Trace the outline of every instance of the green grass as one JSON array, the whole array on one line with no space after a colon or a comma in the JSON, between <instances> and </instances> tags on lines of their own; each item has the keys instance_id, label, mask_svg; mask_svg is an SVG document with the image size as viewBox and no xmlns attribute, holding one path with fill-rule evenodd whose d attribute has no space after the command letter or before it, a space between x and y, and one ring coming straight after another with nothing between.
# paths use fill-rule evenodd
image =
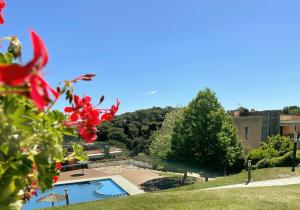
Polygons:
<instances>
[{"instance_id":1,"label":"green grass","mask_svg":"<svg viewBox=\"0 0 300 210\"><path fill-rule=\"evenodd\" d=\"M219 209L248 210L280 209L284 210L293 209L300 209L300 185L295 185L279 187L270 187L248 188L234 189L200 190L204 188L240 183L244 182L246 178L246 172L234 175L217 179L213 181L200 183L170 190L148 193L140 195L132 196L78 204L67 206L53 208L53 210L80 210L87 209L91 210L110 209L126 209L130 210L139 209L203 209L215 210ZM262 169L253 171L253 179L257 181L271 179L289 177L300 175L300 173L291 173L289 168L272 168L270 169Z\"/></svg>"},{"instance_id":2,"label":"green grass","mask_svg":"<svg viewBox=\"0 0 300 210\"><path fill-rule=\"evenodd\" d=\"M218 177L214 180L212 180L208 182L197 182L197 183L193 185L189 185L184 187L175 189L171 189L172 191L177 190L186 190L201 189L221 186L235 184L245 183L247 179L247 172L241 172L241 173L229 176L222 177ZM269 180L271 179L286 178L296 176L300 176L300 172L299 168L295 173L291 172L291 168L283 167L279 167L277 168L270 168L253 170L252 173L252 180L255 181Z\"/></svg>"}]
</instances>

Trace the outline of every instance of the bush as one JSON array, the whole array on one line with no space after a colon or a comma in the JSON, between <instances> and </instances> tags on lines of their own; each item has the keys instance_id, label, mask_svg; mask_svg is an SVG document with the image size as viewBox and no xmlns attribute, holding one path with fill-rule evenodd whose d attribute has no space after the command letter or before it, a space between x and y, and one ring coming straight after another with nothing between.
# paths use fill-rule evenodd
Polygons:
<instances>
[{"instance_id":1,"label":"bush","mask_svg":"<svg viewBox=\"0 0 300 210\"><path fill-rule=\"evenodd\" d=\"M292 166L292 151L291 151L279 157L267 158L265 158L259 161L254 167L255 168L259 168L276 167L288 167ZM299 164L300 162L300 151L297 151L296 156L296 164Z\"/></svg>"},{"instance_id":2,"label":"bush","mask_svg":"<svg viewBox=\"0 0 300 210\"><path fill-rule=\"evenodd\" d=\"M267 157L267 155L266 151L261 148L256 148L258 149L254 149L249 152L247 156L247 161L250 160L251 160L251 161L253 165L257 163L261 160Z\"/></svg>"},{"instance_id":3,"label":"bush","mask_svg":"<svg viewBox=\"0 0 300 210\"><path fill-rule=\"evenodd\" d=\"M155 167L156 170L161 171L166 171L166 168L162 165L157 165L159 166Z\"/></svg>"},{"instance_id":4,"label":"bush","mask_svg":"<svg viewBox=\"0 0 300 210\"><path fill-rule=\"evenodd\" d=\"M247 156L247 160L251 160L254 167L255 168L277 167L284 166L291 166L292 162L292 154L291 149L292 151L293 144L290 138L278 135L276 136L272 136L268 137L266 143L263 143L262 147L255 149L251 150L248 154ZM299 156L300 158L300 154L299 152Z\"/></svg>"},{"instance_id":5,"label":"bush","mask_svg":"<svg viewBox=\"0 0 300 210\"><path fill-rule=\"evenodd\" d=\"M274 155L279 156L280 156L287 153L287 152L292 150L293 146L293 142L291 141L290 137L281 136L279 135L275 135L277 136L272 136L268 137L267 142L263 144L262 149L265 150L272 152L273 150L277 151L274 153L279 153ZM270 154L271 157L274 154Z\"/></svg>"}]
</instances>

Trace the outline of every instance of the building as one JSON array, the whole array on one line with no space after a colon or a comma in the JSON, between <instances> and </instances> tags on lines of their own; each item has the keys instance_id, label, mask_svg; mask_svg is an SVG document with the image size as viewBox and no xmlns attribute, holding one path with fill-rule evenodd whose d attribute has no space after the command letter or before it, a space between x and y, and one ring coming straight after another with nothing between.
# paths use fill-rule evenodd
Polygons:
<instances>
[{"instance_id":1,"label":"building","mask_svg":"<svg viewBox=\"0 0 300 210\"><path fill-rule=\"evenodd\" d=\"M240 139L242 144L243 148L247 150L250 149L260 147L261 143L266 140L270 136L280 134L280 111L274 110L261 111L257 111L251 110L250 112L246 109L240 108L236 110L228 112L233 116L234 122L237 127L239 139Z\"/></svg>"},{"instance_id":2,"label":"building","mask_svg":"<svg viewBox=\"0 0 300 210\"><path fill-rule=\"evenodd\" d=\"M232 116L238 131L238 135L244 149L247 150L260 147L262 142L266 141L269 136L277 135L288 136L292 138L295 132L300 133L300 115L287 115L281 114L280 110L255 111L253 110L249 111L244 108L240 108L233 111L228 111Z\"/></svg>"},{"instance_id":3,"label":"building","mask_svg":"<svg viewBox=\"0 0 300 210\"><path fill-rule=\"evenodd\" d=\"M280 117L280 134L284 136L288 136L293 137L294 133L295 132L300 133L300 116L298 115L285 115L281 114Z\"/></svg>"}]
</instances>

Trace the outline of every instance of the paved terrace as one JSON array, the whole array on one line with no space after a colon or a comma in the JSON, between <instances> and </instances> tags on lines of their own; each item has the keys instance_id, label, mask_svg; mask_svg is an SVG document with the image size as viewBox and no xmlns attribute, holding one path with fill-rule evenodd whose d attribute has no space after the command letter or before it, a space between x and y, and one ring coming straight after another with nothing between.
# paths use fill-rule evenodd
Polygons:
<instances>
[{"instance_id":1,"label":"paved terrace","mask_svg":"<svg viewBox=\"0 0 300 210\"><path fill-rule=\"evenodd\" d=\"M88 169L84 169L84 175L81 175L82 171L81 169L77 170L69 171L60 173L60 181L70 181L86 179L97 178L101 178L116 175L118 175L124 178L132 183L137 186L149 180L155 179L160 177L158 173L152 171L147 169L140 169L137 167L129 165L124 165L126 166L111 166L96 168Z\"/></svg>"}]
</instances>

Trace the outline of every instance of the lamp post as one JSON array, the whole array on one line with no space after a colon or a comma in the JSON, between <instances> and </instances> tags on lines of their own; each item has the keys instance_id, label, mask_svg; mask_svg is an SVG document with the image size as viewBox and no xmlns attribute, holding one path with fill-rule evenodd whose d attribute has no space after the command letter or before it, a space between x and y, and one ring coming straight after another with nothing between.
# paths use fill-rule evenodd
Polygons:
<instances>
[{"instance_id":1,"label":"lamp post","mask_svg":"<svg viewBox=\"0 0 300 210\"><path fill-rule=\"evenodd\" d=\"M293 142L294 142L293 146L293 150L292 165L292 172L295 172L296 163L296 159L297 145L298 135L297 137L297 133L295 130L294 135L294 137Z\"/></svg>"}]
</instances>

